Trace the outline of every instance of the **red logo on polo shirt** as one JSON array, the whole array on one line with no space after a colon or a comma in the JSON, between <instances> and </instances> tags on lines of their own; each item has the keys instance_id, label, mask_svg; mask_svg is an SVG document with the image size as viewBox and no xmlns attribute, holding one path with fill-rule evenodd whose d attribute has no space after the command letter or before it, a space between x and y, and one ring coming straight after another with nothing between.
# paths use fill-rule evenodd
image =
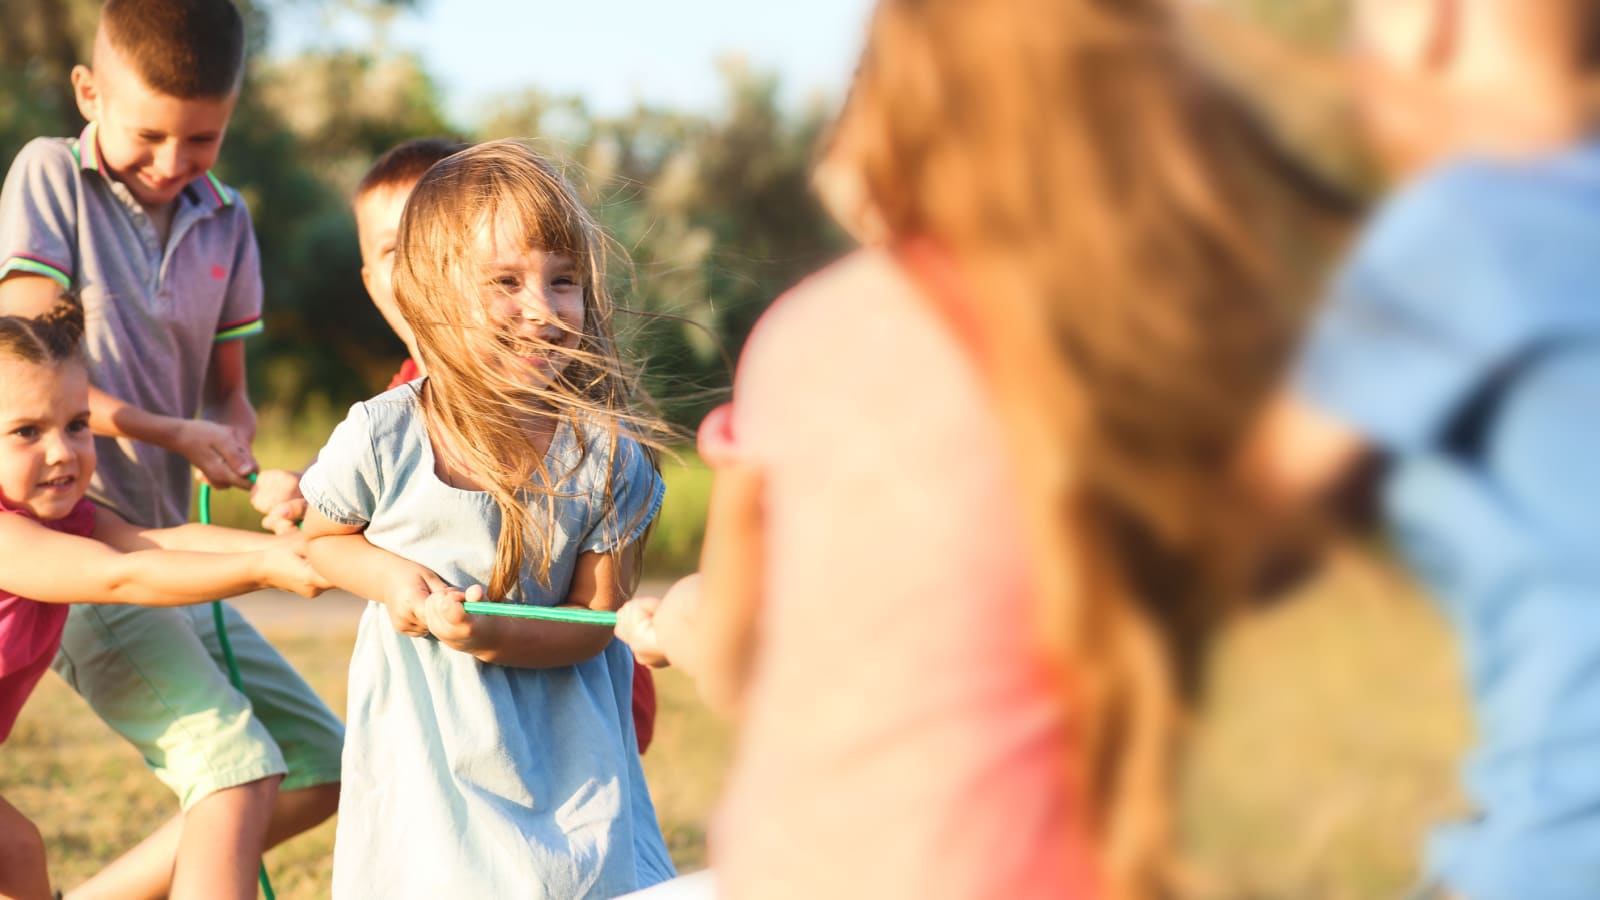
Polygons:
<instances>
[{"instance_id":1,"label":"red logo on polo shirt","mask_svg":"<svg viewBox=\"0 0 1600 900\"><path fill-rule=\"evenodd\" d=\"M221 265L215 264L210 269L211 277L215 280L225 280L228 274L227 269Z\"/></svg>"}]
</instances>

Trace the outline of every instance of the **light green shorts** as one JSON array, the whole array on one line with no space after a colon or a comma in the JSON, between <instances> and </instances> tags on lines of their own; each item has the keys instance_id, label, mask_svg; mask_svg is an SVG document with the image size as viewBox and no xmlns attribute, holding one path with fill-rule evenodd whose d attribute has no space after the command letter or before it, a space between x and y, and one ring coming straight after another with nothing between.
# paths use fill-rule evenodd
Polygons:
<instances>
[{"instance_id":1,"label":"light green shorts","mask_svg":"<svg viewBox=\"0 0 1600 900\"><path fill-rule=\"evenodd\" d=\"M281 791L338 781L344 727L338 718L278 652L231 605L224 603L226 630L245 687L241 694L230 682L210 605L165 609L117 605L78 605L71 610L54 667L106 723L139 749L150 769L177 794L184 809L215 791L282 774Z\"/></svg>"}]
</instances>

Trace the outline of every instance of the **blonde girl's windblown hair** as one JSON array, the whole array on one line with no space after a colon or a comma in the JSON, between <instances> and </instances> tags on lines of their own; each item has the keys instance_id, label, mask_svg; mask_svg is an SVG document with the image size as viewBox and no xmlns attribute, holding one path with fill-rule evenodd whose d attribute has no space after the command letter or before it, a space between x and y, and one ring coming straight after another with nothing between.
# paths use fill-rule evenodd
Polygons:
<instances>
[{"instance_id":1,"label":"blonde girl's windblown hair","mask_svg":"<svg viewBox=\"0 0 1600 900\"><path fill-rule=\"evenodd\" d=\"M1076 744L1069 760L1109 898L1155 898L1168 892L1173 754L1208 632L1241 586L1247 528L1224 490L1231 459L1254 410L1274 382L1298 322L1297 293L1278 261L1308 252L1286 240L1300 224L1339 215L1338 203L1299 172L1234 98L1201 71L1178 18L1163 0L881 0L832 153L849 153L873 216L900 247L933 245L954 270L975 353L1006 427L1025 495L1040 604L1041 651L1056 659Z\"/></svg>"},{"instance_id":2,"label":"blonde girl's windblown hair","mask_svg":"<svg viewBox=\"0 0 1600 900\"><path fill-rule=\"evenodd\" d=\"M654 448L667 428L648 411L633 372L621 361L614 333L614 305L606 283L607 241L567 180L551 163L517 141L501 140L473 146L434 165L417 184L408 201L398 232L393 280L398 307L413 330L429 377L423 389L423 410L431 438L444 444L494 499L503 517L489 597L514 597L528 562L541 582L548 585L556 499L581 489L570 478L589 454L602 454L610 474L623 434ZM481 248L489 229L502 244L570 256L583 283L584 325L564 370L547 385L531 384L488 352L498 337L487 308L490 277ZM528 437L532 426L553 427L564 420L581 439L584 425L599 426L607 437L599 447L582 440L580 462L566 471L550 471ZM605 494L608 514L614 494L608 477ZM619 533L631 533L630 523L619 523Z\"/></svg>"}]
</instances>

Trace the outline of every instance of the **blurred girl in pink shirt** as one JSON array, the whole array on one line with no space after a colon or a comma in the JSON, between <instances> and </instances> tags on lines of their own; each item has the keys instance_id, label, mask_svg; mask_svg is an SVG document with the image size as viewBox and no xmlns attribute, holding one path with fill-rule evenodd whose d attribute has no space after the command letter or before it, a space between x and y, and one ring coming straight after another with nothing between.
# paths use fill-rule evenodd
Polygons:
<instances>
[{"instance_id":1,"label":"blurred girl in pink shirt","mask_svg":"<svg viewBox=\"0 0 1600 900\"><path fill-rule=\"evenodd\" d=\"M1219 475L1293 337L1292 288L1273 263L1303 217L1319 211L1299 176L1240 105L1198 67L1176 13L1162 0L883 0L824 169L848 228L876 243L813 277L777 301L753 333L740 363L732 403L702 426L702 448L718 473L701 576L625 608L619 631L645 661L684 664L710 699L738 711L741 743L711 841L718 894L730 898L1147 898L1168 890L1173 749L1207 634L1238 585L1245 529Z\"/></svg>"}]
</instances>

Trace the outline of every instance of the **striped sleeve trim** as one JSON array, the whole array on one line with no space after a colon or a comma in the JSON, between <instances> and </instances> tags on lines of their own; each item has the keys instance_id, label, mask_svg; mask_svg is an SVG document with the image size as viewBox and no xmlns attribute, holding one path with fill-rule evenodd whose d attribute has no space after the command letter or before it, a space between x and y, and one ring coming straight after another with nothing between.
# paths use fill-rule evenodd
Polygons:
<instances>
[{"instance_id":1,"label":"striped sleeve trim","mask_svg":"<svg viewBox=\"0 0 1600 900\"><path fill-rule=\"evenodd\" d=\"M220 327L213 342L219 343L249 337L260 333L265 329L261 316L256 316L251 318L225 324Z\"/></svg>"},{"instance_id":2,"label":"striped sleeve trim","mask_svg":"<svg viewBox=\"0 0 1600 900\"><path fill-rule=\"evenodd\" d=\"M0 280L16 271L48 277L60 284L63 290L70 290L72 286L71 279L65 268L54 262L38 257L19 254L6 259L0 266Z\"/></svg>"}]
</instances>

